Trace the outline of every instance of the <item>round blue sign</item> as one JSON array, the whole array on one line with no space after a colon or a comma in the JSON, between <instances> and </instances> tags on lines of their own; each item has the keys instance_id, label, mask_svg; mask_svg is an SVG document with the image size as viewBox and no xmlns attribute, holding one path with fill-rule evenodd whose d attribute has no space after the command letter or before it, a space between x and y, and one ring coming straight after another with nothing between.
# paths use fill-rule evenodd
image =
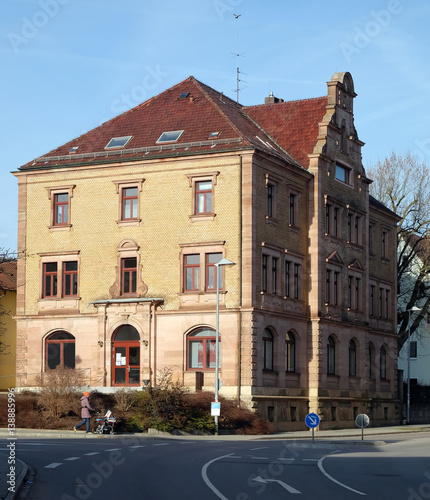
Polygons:
<instances>
[{"instance_id":1,"label":"round blue sign","mask_svg":"<svg viewBox=\"0 0 430 500\"><path fill-rule=\"evenodd\" d=\"M305 424L310 428L314 428L318 426L320 422L320 419L318 415L314 413L310 413L306 416L305 420Z\"/></svg>"}]
</instances>

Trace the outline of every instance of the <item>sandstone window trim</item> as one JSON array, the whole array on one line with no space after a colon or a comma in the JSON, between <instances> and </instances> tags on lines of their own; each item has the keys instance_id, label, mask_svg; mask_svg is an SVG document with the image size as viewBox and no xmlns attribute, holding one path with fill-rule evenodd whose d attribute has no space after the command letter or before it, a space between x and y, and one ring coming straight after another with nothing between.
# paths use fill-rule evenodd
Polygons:
<instances>
[{"instance_id":1,"label":"sandstone window trim","mask_svg":"<svg viewBox=\"0 0 430 500\"><path fill-rule=\"evenodd\" d=\"M45 187L48 193L48 198L50 201L50 222L48 227L51 232L58 231L70 231L72 227L72 204L73 192L77 185L73 184L71 185L51 186ZM58 209L62 206L62 221L58 223ZM58 200L61 195L67 195L67 201L58 202ZM67 210L67 220L64 221L65 214L63 210Z\"/></svg>"},{"instance_id":2,"label":"sandstone window trim","mask_svg":"<svg viewBox=\"0 0 430 500\"><path fill-rule=\"evenodd\" d=\"M216 192L217 178L221 172L218 171L211 172L186 174L185 174L189 182L189 186L192 190L191 203L191 213L189 216L191 222L206 221L212 221L216 216L215 206L216 200ZM210 189L199 190L199 183L211 182L211 187ZM204 209L199 212L199 200L204 199ZM210 210L207 209L207 205L210 196Z\"/></svg>"},{"instance_id":3,"label":"sandstone window trim","mask_svg":"<svg viewBox=\"0 0 430 500\"><path fill-rule=\"evenodd\" d=\"M117 221L118 227L140 226L142 220L140 216L141 212L142 196L142 187L145 180L143 177L138 179L124 180L116 180L112 181L116 187L116 192L118 196L118 216ZM130 209L132 213L136 212L135 218L131 213L131 216L127 217L125 206L127 198L127 191L132 189L137 189L136 197L130 197L128 198L131 203ZM136 205L134 208L132 199L136 199Z\"/></svg>"}]
</instances>

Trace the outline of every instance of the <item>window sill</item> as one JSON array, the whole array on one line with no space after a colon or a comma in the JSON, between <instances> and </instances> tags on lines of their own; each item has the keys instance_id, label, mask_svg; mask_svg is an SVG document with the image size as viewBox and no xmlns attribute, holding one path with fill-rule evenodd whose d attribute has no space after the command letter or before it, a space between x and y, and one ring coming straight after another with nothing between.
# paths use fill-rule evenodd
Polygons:
<instances>
[{"instance_id":1,"label":"window sill","mask_svg":"<svg viewBox=\"0 0 430 500\"><path fill-rule=\"evenodd\" d=\"M129 220L118 220L117 223L118 227L125 227L136 226L140 226L142 220L140 219L131 219Z\"/></svg>"},{"instance_id":2,"label":"window sill","mask_svg":"<svg viewBox=\"0 0 430 500\"><path fill-rule=\"evenodd\" d=\"M215 219L216 215L215 213L211 213L209 214L194 214L189 216L191 222L206 221L212 221Z\"/></svg>"},{"instance_id":3,"label":"window sill","mask_svg":"<svg viewBox=\"0 0 430 500\"><path fill-rule=\"evenodd\" d=\"M279 221L276 219L272 217L266 215L266 223L270 224L274 226L276 226L277 225Z\"/></svg>"},{"instance_id":4,"label":"window sill","mask_svg":"<svg viewBox=\"0 0 430 500\"><path fill-rule=\"evenodd\" d=\"M63 224L61 225L54 225L48 226L48 227L51 232L62 231L70 231L72 227L72 224Z\"/></svg>"}]
</instances>

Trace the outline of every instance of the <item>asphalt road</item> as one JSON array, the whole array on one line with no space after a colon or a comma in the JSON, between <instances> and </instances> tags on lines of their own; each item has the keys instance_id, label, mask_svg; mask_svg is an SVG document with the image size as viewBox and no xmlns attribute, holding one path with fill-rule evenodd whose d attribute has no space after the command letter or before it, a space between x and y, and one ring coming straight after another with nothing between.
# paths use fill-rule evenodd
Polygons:
<instances>
[{"instance_id":1,"label":"asphalt road","mask_svg":"<svg viewBox=\"0 0 430 500\"><path fill-rule=\"evenodd\" d=\"M370 499L411 500L430 498L430 433L380 437L387 444L375 445L368 443L349 445L338 442L281 440L247 441L139 439L20 439L17 451L21 459L34 468L35 474L20 496L29 500L52 499L70 500L97 499L109 500L119 498L154 500L164 500L176 498L191 500L272 500L294 498L341 500L364 498ZM0 450L5 450L6 441L1 440Z\"/></svg>"}]
</instances>

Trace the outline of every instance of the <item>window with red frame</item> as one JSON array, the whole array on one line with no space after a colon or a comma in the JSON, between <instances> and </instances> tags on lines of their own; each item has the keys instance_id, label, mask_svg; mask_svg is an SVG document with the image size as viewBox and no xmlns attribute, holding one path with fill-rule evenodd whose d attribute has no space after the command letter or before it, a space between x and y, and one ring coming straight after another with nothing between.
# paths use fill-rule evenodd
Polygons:
<instances>
[{"instance_id":1,"label":"window with red frame","mask_svg":"<svg viewBox=\"0 0 430 500\"><path fill-rule=\"evenodd\" d=\"M206 270L206 291L216 290L217 286L216 280L217 278L217 266L214 265L219 262L222 258L222 253L213 253L209 254L206 254L206 260L205 264ZM220 281L219 285L219 289L222 290L223 278L223 269L220 265L219 272L219 277Z\"/></svg>"},{"instance_id":2,"label":"window with red frame","mask_svg":"<svg viewBox=\"0 0 430 500\"><path fill-rule=\"evenodd\" d=\"M47 369L54 369L58 366L75 369L75 337L67 332L60 331L54 333L47 338L46 343L46 360L45 364Z\"/></svg>"},{"instance_id":3,"label":"window with red frame","mask_svg":"<svg viewBox=\"0 0 430 500\"><path fill-rule=\"evenodd\" d=\"M195 210L196 214L212 214L212 181L204 181L196 182L195 187L195 194L196 198L195 205Z\"/></svg>"},{"instance_id":4,"label":"window with red frame","mask_svg":"<svg viewBox=\"0 0 430 500\"><path fill-rule=\"evenodd\" d=\"M198 291L200 288L200 254L195 254L191 255L184 255L184 291L188 292L191 291Z\"/></svg>"},{"instance_id":5,"label":"window with red frame","mask_svg":"<svg viewBox=\"0 0 430 500\"><path fill-rule=\"evenodd\" d=\"M70 262L63 262L63 297L68 297L77 296L78 290L78 261L72 261Z\"/></svg>"},{"instance_id":6,"label":"window with red frame","mask_svg":"<svg viewBox=\"0 0 430 500\"><path fill-rule=\"evenodd\" d=\"M138 216L138 187L132 187L128 188L122 188L122 220L136 219Z\"/></svg>"},{"instance_id":7,"label":"window with red frame","mask_svg":"<svg viewBox=\"0 0 430 500\"><path fill-rule=\"evenodd\" d=\"M57 281L58 277L57 262L51 263L43 263L43 290L42 294L43 298L49 298L57 296Z\"/></svg>"},{"instance_id":8,"label":"window with red frame","mask_svg":"<svg viewBox=\"0 0 430 500\"><path fill-rule=\"evenodd\" d=\"M137 258L125 258L121 260L121 294L124 295L136 293L137 287Z\"/></svg>"},{"instance_id":9,"label":"window with red frame","mask_svg":"<svg viewBox=\"0 0 430 500\"><path fill-rule=\"evenodd\" d=\"M61 225L68 224L69 220L69 193L60 193L54 195L54 225Z\"/></svg>"},{"instance_id":10,"label":"window with red frame","mask_svg":"<svg viewBox=\"0 0 430 500\"><path fill-rule=\"evenodd\" d=\"M189 370L197 369L210 370L215 369L216 359L216 344L215 331L210 328L198 328L187 336L187 353L188 359L187 366ZM220 361L220 355L219 358L219 366L221 366Z\"/></svg>"}]
</instances>

